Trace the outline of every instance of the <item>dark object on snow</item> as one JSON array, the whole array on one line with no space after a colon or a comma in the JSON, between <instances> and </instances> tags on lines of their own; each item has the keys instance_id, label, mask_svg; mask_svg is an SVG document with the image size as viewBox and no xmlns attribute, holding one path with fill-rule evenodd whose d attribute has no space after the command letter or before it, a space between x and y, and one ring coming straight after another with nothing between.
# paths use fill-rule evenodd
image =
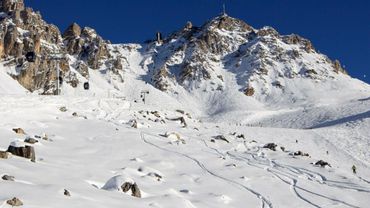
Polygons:
<instances>
[{"instance_id":1,"label":"dark object on snow","mask_svg":"<svg viewBox=\"0 0 370 208\"><path fill-rule=\"evenodd\" d=\"M0 151L0 158L3 159L8 159L9 157L9 153L5 151Z\"/></svg>"},{"instance_id":2,"label":"dark object on snow","mask_svg":"<svg viewBox=\"0 0 370 208\"><path fill-rule=\"evenodd\" d=\"M176 121L180 121L183 126L183 127L187 127L187 124L184 117L178 117L180 118L169 119L167 120Z\"/></svg>"},{"instance_id":3,"label":"dark object on snow","mask_svg":"<svg viewBox=\"0 0 370 208\"><path fill-rule=\"evenodd\" d=\"M137 184L136 183L132 184L128 182L125 182L121 187L123 192L127 193L130 189L131 191L131 195L138 198L141 198L141 192Z\"/></svg>"},{"instance_id":4,"label":"dark object on snow","mask_svg":"<svg viewBox=\"0 0 370 208\"><path fill-rule=\"evenodd\" d=\"M318 166L324 167L327 166L331 167L331 165L329 163L322 160L320 160L316 162L315 165Z\"/></svg>"},{"instance_id":5,"label":"dark object on snow","mask_svg":"<svg viewBox=\"0 0 370 208\"><path fill-rule=\"evenodd\" d=\"M294 152L293 155L296 156L304 156L309 157L309 154L308 153L304 153L301 151L296 151L298 152Z\"/></svg>"},{"instance_id":6,"label":"dark object on snow","mask_svg":"<svg viewBox=\"0 0 370 208\"><path fill-rule=\"evenodd\" d=\"M71 196L70 192L66 189L64 189L64 195L70 197Z\"/></svg>"},{"instance_id":7,"label":"dark object on snow","mask_svg":"<svg viewBox=\"0 0 370 208\"><path fill-rule=\"evenodd\" d=\"M21 128L13 128L15 129L11 129L17 134L21 134L25 135L26 134L24 130Z\"/></svg>"},{"instance_id":8,"label":"dark object on snow","mask_svg":"<svg viewBox=\"0 0 370 208\"><path fill-rule=\"evenodd\" d=\"M34 147L30 146L20 147L15 147L10 145L8 148L7 152L8 152L14 155L25 158L30 159L31 159L32 162L35 162L36 160L35 152Z\"/></svg>"},{"instance_id":9,"label":"dark object on snow","mask_svg":"<svg viewBox=\"0 0 370 208\"><path fill-rule=\"evenodd\" d=\"M90 88L89 82L85 82L84 85L83 85L85 90L89 90Z\"/></svg>"},{"instance_id":10,"label":"dark object on snow","mask_svg":"<svg viewBox=\"0 0 370 208\"><path fill-rule=\"evenodd\" d=\"M125 193L131 189L132 184L128 182L125 182L121 187L123 192L125 192Z\"/></svg>"},{"instance_id":11,"label":"dark object on snow","mask_svg":"<svg viewBox=\"0 0 370 208\"><path fill-rule=\"evenodd\" d=\"M222 135L217 135L219 136L212 137L216 140L220 140L224 141L228 143L230 143L226 138L226 137Z\"/></svg>"},{"instance_id":12,"label":"dark object on snow","mask_svg":"<svg viewBox=\"0 0 370 208\"><path fill-rule=\"evenodd\" d=\"M39 141L33 138L29 137L27 138L23 141L30 144L34 144L39 142Z\"/></svg>"},{"instance_id":13,"label":"dark object on snow","mask_svg":"<svg viewBox=\"0 0 370 208\"><path fill-rule=\"evenodd\" d=\"M2 175L2 180L9 181L14 181L15 179L15 177L14 176L4 175L3 177Z\"/></svg>"},{"instance_id":14,"label":"dark object on snow","mask_svg":"<svg viewBox=\"0 0 370 208\"><path fill-rule=\"evenodd\" d=\"M141 193L140 189L139 189L137 184L135 183L131 186L132 196L139 198L141 198Z\"/></svg>"},{"instance_id":15,"label":"dark object on snow","mask_svg":"<svg viewBox=\"0 0 370 208\"><path fill-rule=\"evenodd\" d=\"M68 109L64 106L62 107L61 107L58 109L62 112L66 112L67 110Z\"/></svg>"},{"instance_id":16,"label":"dark object on snow","mask_svg":"<svg viewBox=\"0 0 370 208\"><path fill-rule=\"evenodd\" d=\"M285 147L281 146L280 148L284 153L286 149L285 148Z\"/></svg>"},{"instance_id":17,"label":"dark object on snow","mask_svg":"<svg viewBox=\"0 0 370 208\"><path fill-rule=\"evenodd\" d=\"M13 199L9 200L7 200L7 204L13 207L16 206L22 206L23 204L23 202L19 199L15 197Z\"/></svg>"},{"instance_id":18,"label":"dark object on snow","mask_svg":"<svg viewBox=\"0 0 370 208\"><path fill-rule=\"evenodd\" d=\"M27 61L32 63L36 61L36 57L37 57L35 53L36 52L27 52L25 56L25 57Z\"/></svg>"},{"instance_id":19,"label":"dark object on snow","mask_svg":"<svg viewBox=\"0 0 370 208\"><path fill-rule=\"evenodd\" d=\"M270 143L266 144L263 148L269 149L273 151L276 151L277 144L273 143Z\"/></svg>"},{"instance_id":20,"label":"dark object on snow","mask_svg":"<svg viewBox=\"0 0 370 208\"><path fill-rule=\"evenodd\" d=\"M237 138L240 138L245 139L245 138L244 134L239 134L241 135L237 135Z\"/></svg>"},{"instance_id":21,"label":"dark object on snow","mask_svg":"<svg viewBox=\"0 0 370 208\"><path fill-rule=\"evenodd\" d=\"M356 166L354 165L353 164L352 169L353 173L356 174L357 173L356 169L357 170Z\"/></svg>"}]
</instances>

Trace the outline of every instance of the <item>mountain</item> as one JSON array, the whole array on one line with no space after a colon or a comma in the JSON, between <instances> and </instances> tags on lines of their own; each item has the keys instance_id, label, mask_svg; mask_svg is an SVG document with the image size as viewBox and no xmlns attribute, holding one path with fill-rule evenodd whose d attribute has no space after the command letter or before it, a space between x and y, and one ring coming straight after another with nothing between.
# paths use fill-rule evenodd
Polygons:
<instances>
[{"instance_id":1,"label":"mountain","mask_svg":"<svg viewBox=\"0 0 370 208\"><path fill-rule=\"evenodd\" d=\"M370 203L370 137L370 86L349 76L340 63L316 51L310 41L297 35L282 35L270 27L254 28L243 21L224 14L217 16L198 28L189 22L172 34L162 38L161 34L153 35L154 39L141 44L113 44L101 37L94 29L73 23L63 31L43 20L40 14L25 6L23 0L0 0L0 11L0 208L23 204L27 208L67 208L159 207L163 208L244 207L337 207L366 208Z\"/></svg>"},{"instance_id":2,"label":"mountain","mask_svg":"<svg viewBox=\"0 0 370 208\"><path fill-rule=\"evenodd\" d=\"M333 61L316 51L310 41L297 35L281 35L271 27L256 29L241 20L230 17L226 14L218 16L199 27L194 26L189 21L183 28L163 39L150 41L145 44L126 44L116 45L102 39L93 28L81 28L75 22L61 34L56 26L46 23L38 12L34 12L31 8L25 8L23 1L3 0L1 8L0 54L9 74L29 91L41 94L56 94L57 67L66 86L61 87L63 93L67 94L82 88L83 84L90 81L94 85L93 78L89 75L99 71L102 77L106 76L104 85L122 92L122 82L131 80L129 74L150 84L159 90L175 96L182 93L203 100L226 98L232 103L245 102L252 106L264 106L277 107L288 104L299 105L318 102L324 98L320 95L324 92L329 100L344 94L350 95L355 91L369 91L369 86L357 80L350 78L337 60ZM34 63L27 62L24 57L29 52L34 52L37 57ZM209 111L214 112L221 110L217 108ZM113 87L112 78L116 83ZM236 109L241 104L235 104Z\"/></svg>"}]
</instances>

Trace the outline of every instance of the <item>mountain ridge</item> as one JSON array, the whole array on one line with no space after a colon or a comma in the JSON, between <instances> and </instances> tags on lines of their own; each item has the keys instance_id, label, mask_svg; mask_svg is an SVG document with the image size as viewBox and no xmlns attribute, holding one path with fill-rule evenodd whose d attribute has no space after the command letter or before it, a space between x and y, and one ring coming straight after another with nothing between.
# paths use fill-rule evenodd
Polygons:
<instances>
[{"instance_id":1,"label":"mountain ridge","mask_svg":"<svg viewBox=\"0 0 370 208\"><path fill-rule=\"evenodd\" d=\"M180 92L196 97L217 98L236 96L243 100L252 100L241 96L250 97L263 105L275 106L298 103L298 105L315 102L316 97L314 91L321 93L332 88L337 89L333 96L341 87L346 91L366 91L369 87L365 84L350 78L337 60L333 61L326 56L317 52L310 41L295 34L281 35L271 27L256 29L241 20L223 14L215 17L199 27L194 26L189 22L179 30L162 39L159 33L157 39L141 44L113 44L99 36L95 30L88 27L82 28L74 22L62 34L57 27L46 23L38 13L29 8L25 8L23 1L4 0L0 8L3 12L1 20L2 25L0 47L2 62L8 67L7 72L29 91L41 94L55 94L58 86L56 82L58 69L64 85L59 89L67 95L82 90L84 83L94 84L90 75L96 72L100 73L105 86L120 93L126 81L131 82L129 74L161 91L176 97ZM27 62L24 58L25 54L30 51L35 52L37 57L34 63ZM50 28L43 32L41 28ZM302 82L303 88L298 87ZM134 61L130 58L134 54Z\"/></svg>"}]
</instances>

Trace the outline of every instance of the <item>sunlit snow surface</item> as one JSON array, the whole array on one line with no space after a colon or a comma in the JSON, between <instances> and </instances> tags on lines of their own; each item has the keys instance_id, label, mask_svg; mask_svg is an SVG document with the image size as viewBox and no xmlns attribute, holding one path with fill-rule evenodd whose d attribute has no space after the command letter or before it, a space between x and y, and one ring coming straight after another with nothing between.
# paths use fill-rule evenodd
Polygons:
<instances>
[{"instance_id":1,"label":"sunlit snow surface","mask_svg":"<svg viewBox=\"0 0 370 208\"><path fill-rule=\"evenodd\" d=\"M49 140L41 140L35 146L37 159L36 163L13 156L9 159L0 161L0 176L6 174L15 176L16 181L0 181L0 207L8 207L4 201L16 196L21 199L27 208L53 207L69 208L82 207L255 207L368 207L370 200L370 137L370 114L368 110L370 106L370 99L359 99L336 105L325 106L308 109L303 113L299 109L283 112L260 112L262 116L253 116L259 112L252 112L248 123L255 123L254 128L241 122L212 122L212 117L202 122L191 111L191 106L180 107L173 104L168 106L150 95L148 99L155 100L157 104L145 104L119 98L105 98L90 96L64 96L56 97L3 95L0 99L0 148L4 151L13 140L24 140L25 136L16 135L11 128L22 127L30 136L48 134ZM134 198L120 190L120 184L126 181L135 181L142 191L142 199ZM171 121L166 118L174 118L185 115L174 111L178 108L190 112L192 119L185 116L188 125L185 129L176 121ZM265 144L273 141L286 149L285 153L278 147L276 152L262 148ZM167 132L177 132L186 143L161 136ZM321 159L330 163L332 168L320 168L311 164ZM294 157L288 154L299 150L309 153L311 157ZM212 137L223 134L230 142L219 141L211 142ZM151 111L157 111L166 123L155 122L156 117ZM134 118L140 124L138 129L132 128L130 122ZM358 169L358 175L353 175L351 168L354 163ZM63 195L64 189L70 190L71 198ZM64 105L69 110L63 113L58 109ZM245 135L245 139L236 137L241 134ZM80 117L71 116L75 111ZM325 117L325 120L311 119Z\"/></svg>"}]
</instances>

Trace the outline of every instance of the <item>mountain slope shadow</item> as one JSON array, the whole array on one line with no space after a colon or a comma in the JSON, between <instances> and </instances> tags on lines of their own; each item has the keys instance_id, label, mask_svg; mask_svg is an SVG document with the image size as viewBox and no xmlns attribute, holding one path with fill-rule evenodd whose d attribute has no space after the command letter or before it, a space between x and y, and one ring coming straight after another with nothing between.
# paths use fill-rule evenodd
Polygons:
<instances>
[{"instance_id":1,"label":"mountain slope shadow","mask_svg":"<svg viewBox=\"0 0 370 208\"><path fill-rule=\"evenodd\" d=\"M320 124L310 127L309 129L321 128L333 126L341 124L347 123L364 119L369 118L370 118L370 111L368 111L363 113L362 113L350 116L349 116L335 120L324 122Z\"/></svg>"}]
</instances>

